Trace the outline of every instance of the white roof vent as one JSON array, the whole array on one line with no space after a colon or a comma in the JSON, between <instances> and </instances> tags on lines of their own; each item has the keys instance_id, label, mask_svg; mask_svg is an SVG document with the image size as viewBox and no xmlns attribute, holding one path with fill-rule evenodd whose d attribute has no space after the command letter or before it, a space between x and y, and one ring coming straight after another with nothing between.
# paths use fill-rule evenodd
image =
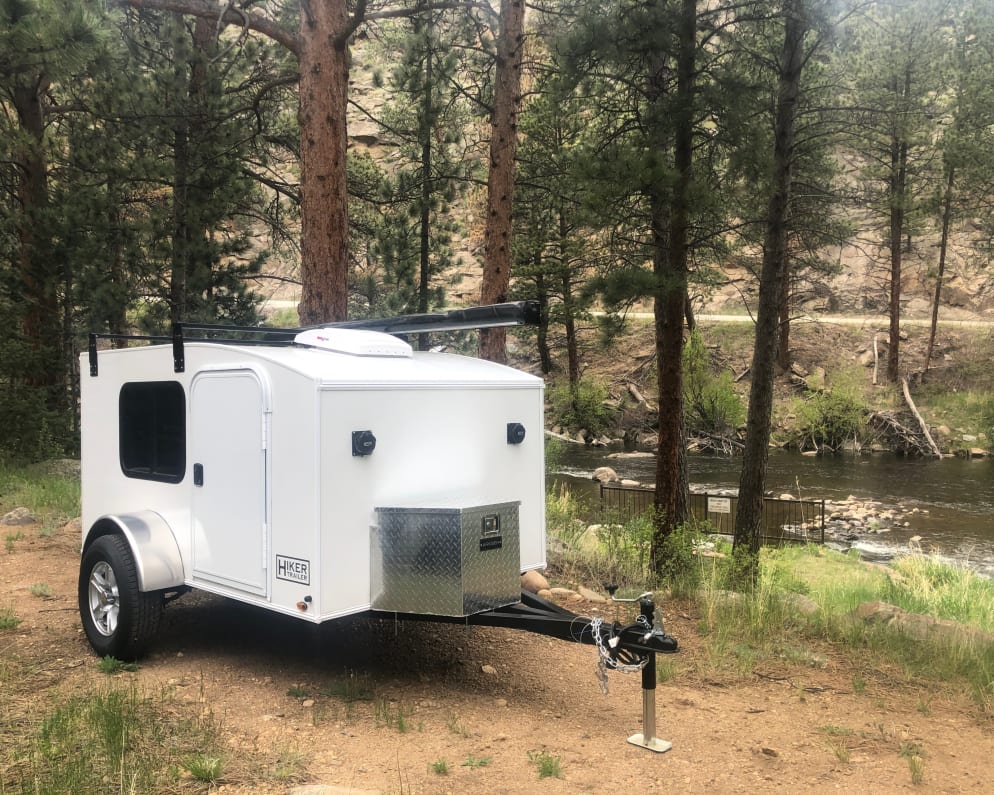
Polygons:
<instances>
[{"instance_id":1,"label":"white roof vent","mask_svg":"<svg viewBox=\"0 0 994 795\"><path fill-rule=\"evenodd\" d=\"M357 356L380 357L412 357L413 351L409 344L393 336L380 332L352 329L324 328L322 329L310 329L297 334L294 339L295 344Z\"/></svg>"}]
</instances>

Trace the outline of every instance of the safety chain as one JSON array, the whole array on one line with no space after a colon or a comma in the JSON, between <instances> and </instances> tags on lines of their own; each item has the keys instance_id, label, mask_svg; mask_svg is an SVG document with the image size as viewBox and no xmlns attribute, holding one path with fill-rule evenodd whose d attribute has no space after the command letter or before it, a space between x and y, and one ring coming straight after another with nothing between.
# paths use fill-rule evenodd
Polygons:
<instances>
[{"instance_id":1,"label":"safety chain","mask_svg":"<svg viewBox=\"0 0 994 795\"><path fill-rule=\"evenodd\" d=\"M599 630L603 623L603 618L598 617L591 619L590 626L599 655L598 667L602 673L606 667L625 673L633 673L640 672L648 663L648 656L643 656L639 663L623 663L612 657L607 645L613 650L620 642L620 637L613 635L608 639L606 647ZM636 620L637 624L644 628L648 632L652 632L652 626L644 616L639 615ZM605 678L601 678L603 689Z\"/></svg>"}]
</instances>

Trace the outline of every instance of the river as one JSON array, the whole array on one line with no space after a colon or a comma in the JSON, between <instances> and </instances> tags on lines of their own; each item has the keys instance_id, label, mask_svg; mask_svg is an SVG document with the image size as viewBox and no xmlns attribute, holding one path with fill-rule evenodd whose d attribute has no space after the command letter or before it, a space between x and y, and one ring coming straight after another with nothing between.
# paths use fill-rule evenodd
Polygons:
<instances>
[{"instance_id":1,"label":"river","mask_svg":"<svg viewBox=\"0 0 994 795\"><path fill-rule=\"evenodd\" d=\"M785 492L802 499L844 501L851 495L859 499L876 500L886 506L920 510L904 517L910 526L894 528L886 533L862 536L850 544L868 558L885 560L909 549L909 540L919 535L922 549L965 564L989 576L994 576L994 460L953 458L938 460L907 458L889 454L813 456L778 450L770 452L767 491L775 496ZM569 445L559 462L556 477L591 495L594 489L587 489L592 471L599 466L610 466L622 477L649 483L654 481L655 458L607 458L608 454L617 450ZM728 490L737 488L742 458L689 455L690 482L694 491Z\"/></svg>"}]
</instances>

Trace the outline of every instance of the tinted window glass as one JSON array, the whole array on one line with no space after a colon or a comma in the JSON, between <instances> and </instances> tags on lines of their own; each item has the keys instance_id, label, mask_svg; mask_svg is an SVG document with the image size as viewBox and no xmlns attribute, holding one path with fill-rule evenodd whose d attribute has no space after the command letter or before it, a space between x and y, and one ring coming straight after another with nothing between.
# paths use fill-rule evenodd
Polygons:
<instances>
[{"instance_id":1,"label":"tinted window glass","mask_svg":"<svg viewBox=\"0 0 994 795\"><path fill-rule=\"evenodd\" d=\"M183 479L185 471L185 396L182 386L177 382L136 382L125 384L121 389L119 401L119 430L121 467L126 476L175 483Z\"/></svg>"}]
</instances>

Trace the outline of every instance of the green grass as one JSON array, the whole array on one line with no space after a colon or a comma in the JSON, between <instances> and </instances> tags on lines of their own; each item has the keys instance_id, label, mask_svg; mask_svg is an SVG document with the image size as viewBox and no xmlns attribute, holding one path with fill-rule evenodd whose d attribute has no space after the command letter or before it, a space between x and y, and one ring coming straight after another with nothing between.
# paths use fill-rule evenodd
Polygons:
<instances>
[{"instance_id":1,"label":"green grass","mask_svg":"<svg viewBox=\"0 0 994 795\"><path fill-rule=\"evenodd\" d=\"M298 311L294 308L282 308L270 312L266 318L265 325L272 328L298 328L300 324L299 320Z\"/></svg>"},{"instance_id":2,"label":"green grass","mask_svg":"<svg viewBox=\"0 0 994 795\"><path fill-rule=\"evenodd\" d=\"M853 612L863 602L882 601L892 603L906 611L955 621L972 630L990 633L994 598L991 580L922 555L897 560L892 577L883 566L869 566L854 557L815 546L764 550L761 560L761 574L754 593L729 598L719 567L706 580L699 599L703 615L701 629L708 639L707 664L717 669L748 671L760 660L776 658L817 667L824 658L817 645L830 642L838 653L850 655L854 663L872 664L876 661L898 666L907 676L965 690L985 712L994 712L994 647L968 632L951 636L912 637L897 627L856 621ZM815 615L803 616L791 608L792 593L802 593L819 607ZM856 693L865 690L865 680L857 674L853 680Z\"/></svg>"},{"instance_id":3,"label":"green grass","mask_svg":"<svg viewBox=\"0 0 994 795\"><path fill-rule=\"evenodd\" d=\"M51 587L46 583L35 583L30 586L30 594L39 598L50 598L52 595Z\"/></svg>"},{"instance_id":4,"label":"green grass","mask_svg":"<svg viewBox=\"0 0 994 795\"><path fill-rule=\"evenodd\" d=\"M379 699L374 702L374 720L377 726L384 726L393 728L400 733L405 733L413 728L420 730L424 728L419 724L415 725L412 721L412 708L404 702L393 703L385 699Z\"/></svg>"},{"instance_id":5,"label":"green grass","mask_svg":"<svg viewBox=\"0 0 994 795\"><path fill-rule=\"evenodd\" d=\"M925 555L914 555L899 559L893 566L900 577L889 580L885 595L887 600L909 611L952 620L983 631L994 634L994 580L982 577L970 570L945 564Z\"/></svg>"},{"instance_id":6,"label":"green grass","mask_svg":"<svg viewBox=\"0 0 994 795\"><path fill-rule=\"evenodd\" d=\"M448 775L450 771L448 763L442 758L431 763L430 767L434 773L441 776Z\"/></svg>"},{"instance_id":7,"label":"green grass","mask_svg":"<svg viewBox=\"0 0 994 795\"><path fill-rule=\"evenodd\" d=\"M718 672L747 676L763 661L777 660L817 669L827 666L832 654L849 655L857 672L881 663L895 666L909 677L964 690L985 711L994 713L994 645L985 641L983 633L994 634L994 581L921 554L898 559L891 568L863 563L855 553L844 554L814 545L762 550L758 579L748 593L738 593L734 560L698 557L689 553L696 538L692 529L683 537L674 537L670 558L679 564L660 582L648 571L645 549L647 528L637 522L618 525L604 523L599 531L589 531L581 504L564 491L547 498L547 523L550 539L550 573L554 579L585 583L617 582L628 589L662 591L694 601L705 646L690 664L702 675ZM906 612L957 622L968 630L954 635L914 637L895 626L858 621L853 614L860 604L877 601L892 603ZM858 672L853 675L853 692L866 692L866 679ZM656 675L672 677L682 670L678 667ZM814 613L806 612L809 602L815 605Z\"/></svg>"},{"instance_id":8,"label":"green grass","mask_svg":"<svg viewBox=\"0 0 994 795\"><path fill-rule=\"evenodd\" d=\"M108 655L100 659L97 663L97 667L100 672L110 675L123 672L134 672L138 671L138 665L135 663L130 663L119 660L112 656Z\"/></svg>"},{"instance_id":9,"label":"green grass","mask_svg":"<svg viewBox=\"0 0 994 795\"><path fill-rule=\"evenodd\" d=\"M349 670L341 678L334 681L328 686L320 691L322 695L339 698L350 704L357 702L369 702L374 700L375 692L373 684L368 673L359 673Z\"/></svg>"},{"instance_id":10,"label":"green grass","mask_svg":"<svg viewBox=\"0 0 994 795\"><path fill-rule=\"evenodd\" d=\"M17 618L12 607L0 608L0 631L12 629L17 627L21 623L21 619Z\"/></svg>"},{"instance_id":11,"label":"green grass","mask_svg":"<svg viewBox=\"0 0 994 795\"><path fill-rule=\"evenodd\" d=\"M14 466L0 457L0 514L18 507L28 507L38 518L49 534L52 528L60 526L80 514L80 487L79 478L61 473L54 469L39 465L24 467Z\"/></svg>"},{"instance_id":12,"label":"green grass","mask_svg":"<svg viewBox=\"0 0 994 795\"><path fill-rule=\"evenodd\" d=\"M211 784L216 783L221 776L223 765L223 758L219 756L215 756L204 754L198 754L186 760L183 764L183 768L189 773L191 777L199 781Z\"/></svg>"},{"instance_id":13,"label":"green grass","mask_svg":"<svg viewBox=\"0 0 994 795\"><path fill-rule=\"evenodd\" d=\"M475 768L488 766L492 760L491 756L477 757L471 754L461 763L461 766Z\"/></svg>"},{"instance_id":14,"label":"green grass","mask_svg":"<svg viewBox=\"0 0 994 795\"><path fill-rule=\"evenodd\" d=\"M221 758L219 729L212 717L194 718L181 716L182 706L175 704L168 696L152 697L131 689L108 689L76 697L53 706L47 714L26 722L26 729L0 750L0 791L11 793L165 792L175 790L182 770L188 770L187 761L199 758Z\"/></svg>"},{"instance_id":15,"label":"green grass","mask_svg":"<svg viewBox=\"0 0 994 795\"><path fill-rule=\"evenodd\" d=\"M558 756L551 755L546 751L528 753L529 761L536 766L539 779L552 778L562 778L561 762Z\"/></svg>"}]
</instances>

